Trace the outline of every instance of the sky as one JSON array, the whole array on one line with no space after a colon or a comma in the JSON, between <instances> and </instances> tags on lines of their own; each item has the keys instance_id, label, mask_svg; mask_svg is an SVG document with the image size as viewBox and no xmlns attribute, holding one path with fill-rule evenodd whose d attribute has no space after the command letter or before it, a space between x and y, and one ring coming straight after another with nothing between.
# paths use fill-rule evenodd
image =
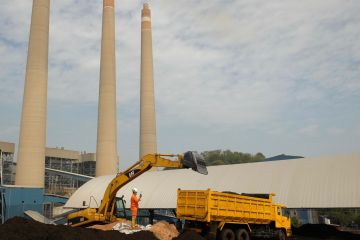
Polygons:
<instances>
[{"instance_id":1,"label":"sky","mask_svg":"<svg viewBox=\"0 0 360 240\"><path fill-rule=\"evenodd\" d=\"M261 152L268 157L283 153L292 155L317 156L360 153L360 0L286 0L185 0L181 1L151 0L153 46L158 152L163 153L182 153L188 150L202 151L219 149L254 153ZM52 0L50 18L47 136L47 146L91 152L96 152L96 136L102 6L102 0ZM116 0L117 129L118 149L121 170L138 159L139 149L140 38L141 10L144 1L122 1ZM28 0L12 0L10 4L3 4L0 11L0 141L18 142L32 2Z\"/></svg>"}]
</instances>

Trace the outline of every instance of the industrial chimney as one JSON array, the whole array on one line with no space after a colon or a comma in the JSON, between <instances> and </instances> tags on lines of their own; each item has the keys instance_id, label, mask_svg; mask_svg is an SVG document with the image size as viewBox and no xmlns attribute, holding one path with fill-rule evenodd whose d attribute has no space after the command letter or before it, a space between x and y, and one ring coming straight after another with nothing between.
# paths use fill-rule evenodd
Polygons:
<instances>
[{"instance_id":1,"label":"industrial chimney","mask_svg":"<svg viewBox=\"0 0 360 240\"><path fill-rule=\"evenodd\" d=\"M146 2L143 6L141 18L141 72L140 115L140 158L147 154L153 153L157 153L156 130L155 105L154 89L153 70L152 43L151 20L151 14L149 6Z\"/></svg>"},{"instance_id":2,"label":"industrial chimney","mask_svg":"<svg viewBox=\"0 0 360 240\"><path fill-rule=\"evenodd\" d=\"M117 146L116 108L116 80L115 57L115 19L114 0L103 0L102 38L101 47L100 73L99 94L98 119L97 139L96 162L96 176L108 175L117 173L118 169Z\"/></svg>"},{"instance_id":3,"label":"industrial chimney","mask_svg":"<svg viewBox=\"0 0 360 240\"><path fill-rule=\"evenodd\" d=\"M29 186L44 188L45 162L46 126L47 98L48 64L49 19L50 0L33 0L32 15L31 19L30 32L28 47L28 53L23 100L21 121L17 162L15 184Z\"/></svg>"}]
</instances>

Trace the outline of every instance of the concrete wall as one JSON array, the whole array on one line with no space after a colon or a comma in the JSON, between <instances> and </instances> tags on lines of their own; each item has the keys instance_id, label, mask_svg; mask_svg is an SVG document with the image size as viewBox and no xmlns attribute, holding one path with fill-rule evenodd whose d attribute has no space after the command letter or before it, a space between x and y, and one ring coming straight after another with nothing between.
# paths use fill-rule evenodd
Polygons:
<instances>
[{"instance_id":1,"label":"concrete wall","mask_svg":"<svg viewBox=\"0 0 360 240\"><path fill-rule=\"evenodd\" d=\"M0 141L0 149L2 152L13 153L15 152L15 144L13 143L8 142L4 142Z\"/></svg>"},{"instance_id":2,"label":"concrete wall","mask_svg":"<svg viewBox=\"0 0 360 240\"><path fill-rule=\"evenodd\" d=\"M80 160L80 152L78 151L71 150L67 150L63 148L49 148L47 147L45 151L45 156L47 157L51 157L62 158L67 159Z\"/></svg>"},{"instance_id":3,"label":"concrete wall","mask_svg":"<svg viewBox=\"0 0 360 240\"><path fill-rule=\"evenodd\" d=\"M80 159L82 162L93 161L95 162L96 160L96 154L94 153L82 153L80 157Z\"/></svg>"}]
</instances>

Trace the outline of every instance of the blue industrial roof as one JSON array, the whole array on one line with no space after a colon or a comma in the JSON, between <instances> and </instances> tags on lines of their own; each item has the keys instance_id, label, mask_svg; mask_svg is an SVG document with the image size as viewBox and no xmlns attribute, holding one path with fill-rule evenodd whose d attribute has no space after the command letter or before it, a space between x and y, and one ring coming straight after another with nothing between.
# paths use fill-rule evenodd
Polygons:
<instances>
[{"instance_id":1,"label":"blue industrial roof","mask_svg":"<svg viewBox=\"0 0 360 240\"><path fill-rule=\"evenodd\" d=\"M289 160L296 159L305 158L301 156L295 156L289 155L282 154L268 158L265 159L265 161L270 161L285 160Z\"/></svg>"}]
</instances>

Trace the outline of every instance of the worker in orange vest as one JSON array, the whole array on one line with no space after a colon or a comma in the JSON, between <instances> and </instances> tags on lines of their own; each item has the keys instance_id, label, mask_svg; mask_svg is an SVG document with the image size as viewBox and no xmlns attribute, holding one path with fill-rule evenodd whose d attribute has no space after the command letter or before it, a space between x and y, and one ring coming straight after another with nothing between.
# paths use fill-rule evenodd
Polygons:
<instances>
[{"instance_id":1,"label":"worker in orange vest","mask_svg":"<svg viewBox=\"0 0 360 240\"><path fill-rule=\"evenodd\" d=\"M138 203L141 199L142 198L142 194L141 193L138 199L137 194L138 191L137 188L133 188L132 191L133 193L131 197L131 207L130 207L132 214L132 228L134 229L136 225L135 223L136 223L137 212L139 207Z\"/></svg>"}]
</instances>

